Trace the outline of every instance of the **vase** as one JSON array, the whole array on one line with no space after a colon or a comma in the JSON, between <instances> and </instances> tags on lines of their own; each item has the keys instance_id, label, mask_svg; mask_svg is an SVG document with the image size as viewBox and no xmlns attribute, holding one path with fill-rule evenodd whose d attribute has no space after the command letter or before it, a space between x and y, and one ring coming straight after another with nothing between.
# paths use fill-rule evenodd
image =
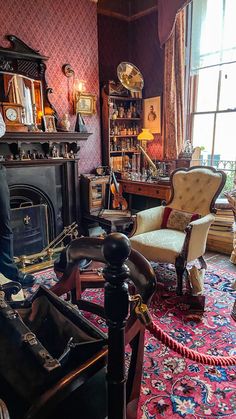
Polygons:
<instances>
[{"instance_id":1,"label":"vase","mask_svg":"<svg viewBox=\"0 0 236 419\"><path fill-rule=\"evenodd\" d=\"M64 131L69 131L70 127L70 122L68 118L68 114L64 114L61 121L61 126Z\"/></svg>"}]
</instances>

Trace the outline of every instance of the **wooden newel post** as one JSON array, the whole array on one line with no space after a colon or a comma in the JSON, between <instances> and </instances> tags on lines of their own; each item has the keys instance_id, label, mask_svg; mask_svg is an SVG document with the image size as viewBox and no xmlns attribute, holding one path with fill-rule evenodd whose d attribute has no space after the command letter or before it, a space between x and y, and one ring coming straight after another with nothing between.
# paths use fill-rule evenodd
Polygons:
<instances>
[{"instance_id":1,"label":"wooden newel post","mask_svg":"<svg viewBox=\"0 0 236 419\"><path fill-rule=\"evenodd\" d=\"M129 308L129 301L128 286L126 282L129 275L129 269L124 263L129 256L131 249L130 243L128 239L125 235L118 233L112 233L104 239L103 252L107 265L103 271L105 281L105 298L104 305L108 328L108 343L109 347L108 356L108 369L107 373L108 391L108 419L126 419L126 390L125 367L125 326Z\"/></svg>"}]
</instances>

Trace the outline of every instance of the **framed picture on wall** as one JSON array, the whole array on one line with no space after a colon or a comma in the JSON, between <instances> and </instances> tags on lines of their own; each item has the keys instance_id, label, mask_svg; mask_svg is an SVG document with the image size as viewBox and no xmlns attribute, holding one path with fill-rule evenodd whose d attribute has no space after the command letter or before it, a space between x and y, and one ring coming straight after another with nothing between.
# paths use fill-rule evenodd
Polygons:
<instances>
[{"instance_id":1,"label":"framed picture on wall","mask_svg":"<svg viewBox=\"0 0 236 419\"><path fill-rule=\"evenodd\" d=\"M162 133L161 132L161 98L162 97L159 96L155 97L144 99L143 104L143 127L149 129L151 133L156 134Z\"/></svg>"},{"instance_id":2,"label":"framed picture on wall","mask_svg":"<svg viewBox=\"0 0 236 419\"><path fill-rule=\"evenodd\" d=\"M86 115L92 115L96 113L96 96L88 93L89 94L83 93L85 94L80 94L77 100L76 101L76 113L78 113Z\"/></svg>"}]
</instances>

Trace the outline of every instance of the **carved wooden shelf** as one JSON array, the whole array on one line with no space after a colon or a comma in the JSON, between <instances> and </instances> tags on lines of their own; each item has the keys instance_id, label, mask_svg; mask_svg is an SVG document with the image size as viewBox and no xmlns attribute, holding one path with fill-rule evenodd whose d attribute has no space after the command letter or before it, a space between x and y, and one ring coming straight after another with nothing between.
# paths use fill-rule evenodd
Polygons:
<instances>
[{"instance_id":1,"label":"carved wooden shelf","mask_svg":"<svg viewBox=\"0 0 236 419\"><path fill-rule=\"evenodd\" d=\"M93 133L70 132L55 132L51 133L45 132L8 132L1 138L0 143L4 143L4 142L9 144L14 143L44 143L49 142L58 143L70 143L77 142L83 140L87 140Z\"/></svg>"},{"instance_id":2,"label":"carved wooden shelf","mask_svg":"<svg viewBox=\"0 0 236 419\"><path fill-rule=\"evenodd\" d=\"M61 165L67 162L78 162L79 158L70 159L62 158L52 159L54 158L49 158L47 159L35 159L27 160L29 159L19 160L9 160L1 161L1 165L2 164L7 167L16 167L29 166L48 165Z\"/></svg>"}]
</instances>

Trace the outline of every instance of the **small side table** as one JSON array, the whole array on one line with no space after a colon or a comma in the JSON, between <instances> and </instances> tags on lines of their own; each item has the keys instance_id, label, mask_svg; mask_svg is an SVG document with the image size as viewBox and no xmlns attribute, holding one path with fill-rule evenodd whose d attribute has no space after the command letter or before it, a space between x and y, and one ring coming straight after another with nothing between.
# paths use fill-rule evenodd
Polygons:
<instances>
[{"instance_id":1,"label":"small side table","mask_svg":"<svg viewBox=\"0 0 236 419\"><path fill-rule=\"evenodd\" d=\"M85 233L88 234L88 228L93 224L97 224L103 228L106 232L108 234L112 232L120 232L126 234L128 234L131 230L134 222L132 216L128 217L126 216L122 217L121 215L117 215L111 216L111 215L103 217L99 216L99 214L84 214L82 217L82 224L85 230Z\"/></svg>"}]
</instances>

